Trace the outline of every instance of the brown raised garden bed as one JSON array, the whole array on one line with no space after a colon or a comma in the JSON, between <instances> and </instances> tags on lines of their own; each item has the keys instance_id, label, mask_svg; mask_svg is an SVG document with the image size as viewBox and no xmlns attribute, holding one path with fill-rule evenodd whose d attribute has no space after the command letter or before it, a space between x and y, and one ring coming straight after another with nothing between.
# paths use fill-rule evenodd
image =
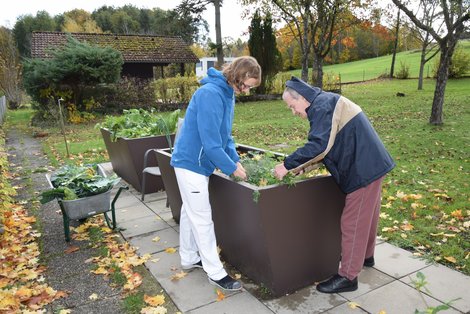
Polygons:
<instances>
[{"instance_id":1,"label":"brown raised garden bed","mask_svg":"<svg viewBox=\"0 0 470 314\"><path fill-rule=\"evenodd\" d=\"M112 141L111 132L106 129L100 128L114 172L124 180L133 186L137 191L142 192L142 173L144 162L144 154L149 149L168 148L169 145L164 135L129 139L130 138L119 138L114 142ZM146 189L145 193L150 193L159 191L164 189L162 178L157 176L147 175L146 180ZM147 166L157 166L158 164L154 154L149 154L147 164ZM171 139L174 140L174 134Z\"/></svg>"},{"instance_id":2,"label":"brown raised garden bed","mask_svg":"<svg viewBox=\"0 0 470 314\"><path fill-rule=\"evenodd\" d=\"M290 293L315 282L323 280L337 272L340 256L341 233L340 228L340 218L345 199L345 195L330 176L315 177L300 181L291 187L281 184L259 187L243 182L237 182L222 173L215 173L211 177L209 186L213 217L218 244L226 261L259 284L263 284L275 297ZM178 222L181 202L173 168L169 164L171 155L166 150L157 150L157 156L170 205L174 217ZM239 145L239 151L264 151L253 147Z\"/></svg>"}]
</instances>

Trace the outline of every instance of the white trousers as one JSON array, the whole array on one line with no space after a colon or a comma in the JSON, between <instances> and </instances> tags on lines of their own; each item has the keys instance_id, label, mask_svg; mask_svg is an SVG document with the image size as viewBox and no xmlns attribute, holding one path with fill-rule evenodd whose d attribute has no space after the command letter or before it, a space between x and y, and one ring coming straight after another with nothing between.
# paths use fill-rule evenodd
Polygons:
<instances>
[{"instance_id":1,"label":"white trousers","mask_svg":"<svg viewBox=\"0 0 470 314\"><path fill-rule=\"evenodd\" d=\"M182 205L180 219L180 249L181 265L188 266L198 262L201 260L204 270L211 279L218 280L224 278L227 274L220 260L217 250L217 246L209 198L208 183L209 185L209 177L181 168L174 168L182 200Z\"/></svg>"}]
</instances>

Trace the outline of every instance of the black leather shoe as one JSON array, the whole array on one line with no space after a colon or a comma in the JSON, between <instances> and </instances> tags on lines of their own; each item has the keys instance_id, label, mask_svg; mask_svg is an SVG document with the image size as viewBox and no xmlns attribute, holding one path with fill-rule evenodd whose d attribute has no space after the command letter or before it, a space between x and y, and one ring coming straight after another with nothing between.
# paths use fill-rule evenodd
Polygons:
<instances>
[{"instance_id":1,"label":"black leather shoe","mask_svg":"<svg viewBox=\"0 0 470 314\"><path fill-rule=\"evenodd\" d=\"M357 277L352 280L350 280L337 274L336 274L329 279L321 283L316 286L317 290L324 293L334 293L354 291L358 289Z\"/></svg>"},{"instance_id":2,"label":"black leather shoe","mask_svg":"<svg viewBox=\"0 0 470 314\"><path fill-rule=\"evenodd\" d=\"M374 256L370 256L372 257L367 258L364 260L364 264L362 264L366 267L373 267L375 264Z\"/></svg>"}]
</instances>

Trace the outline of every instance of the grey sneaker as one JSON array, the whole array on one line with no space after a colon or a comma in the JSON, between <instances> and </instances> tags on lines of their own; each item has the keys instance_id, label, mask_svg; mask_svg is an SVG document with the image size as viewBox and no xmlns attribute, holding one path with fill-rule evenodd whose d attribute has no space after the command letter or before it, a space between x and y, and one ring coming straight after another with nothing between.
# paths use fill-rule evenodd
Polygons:
<instances>
[{"instance_id":1,"label":"grey sneaker","mask_svg":"<svg viewBox=\"0 0 470 314\"><path fill-rule=\"evenodd\" d=\"M194 264L188 265L182 265L182 269L187 270L193 269L196 268L203 268L202 263L202 261L200 261Z\"/></svg>"},{"instance_id":2,"label":"grey sneaker","mask_svg":"<svg viewBox=\"0 0 470 314\"><path fill-rule=\"evenodd\" d=\"M214 280L210 278L209 277L209 282L212 284L217 286L227 291L237 291L242 289L242 286L240 282L232 278L228 275L223 278L219 280Z\"/></svg>"}]
</instances>

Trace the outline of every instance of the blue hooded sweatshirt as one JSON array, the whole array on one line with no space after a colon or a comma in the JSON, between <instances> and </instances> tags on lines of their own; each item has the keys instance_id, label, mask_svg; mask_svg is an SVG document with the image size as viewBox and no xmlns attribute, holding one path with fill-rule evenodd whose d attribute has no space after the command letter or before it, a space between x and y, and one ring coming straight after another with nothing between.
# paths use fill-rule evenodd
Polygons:
<instances>
[{"instance_id":1,"label":"blue hooded sweatshirt","mask_svg":"<svg viewBox=\"0 0 470 314\"><path fill-rule=\"evenodd\" d=\"M235 144L231 135L235 101L234 91L220 71L210 67L207 77L201 80L202 86L194 93L188 106L183 124L179 131L171 161L173 167L183 168L207 176L211 175L216 167L229 176L236 170L239 157L235 149Z\"/></svg>"}]
</instances>

